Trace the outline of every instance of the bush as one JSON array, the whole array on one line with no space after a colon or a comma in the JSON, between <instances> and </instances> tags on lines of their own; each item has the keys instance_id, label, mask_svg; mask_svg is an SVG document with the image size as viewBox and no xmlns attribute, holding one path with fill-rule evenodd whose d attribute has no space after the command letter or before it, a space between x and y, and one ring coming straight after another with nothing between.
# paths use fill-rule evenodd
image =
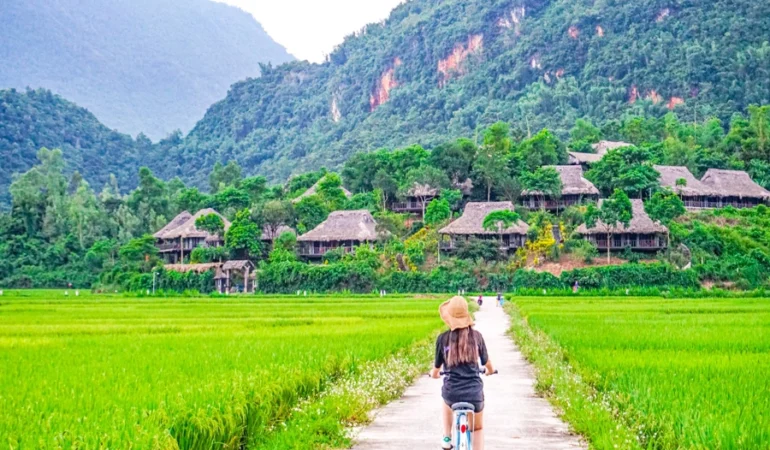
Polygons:
<instances>
[{"instance_id":1,"label":"bush","mask_svg":"<svg viewBox=\"0 0 770 450\"><path fill-rule=\"evenodd\" d=\"M589 289L597 289L601 288L616 289L636 287L687 288L699 288L700 284L697 273L692 270L679 270L667 264L657 263L653 264L637 264L614 266L608 266L578 269L562 273L561 280L566 288L578 282L581 287Z\"/></svg>"}]
</instances>

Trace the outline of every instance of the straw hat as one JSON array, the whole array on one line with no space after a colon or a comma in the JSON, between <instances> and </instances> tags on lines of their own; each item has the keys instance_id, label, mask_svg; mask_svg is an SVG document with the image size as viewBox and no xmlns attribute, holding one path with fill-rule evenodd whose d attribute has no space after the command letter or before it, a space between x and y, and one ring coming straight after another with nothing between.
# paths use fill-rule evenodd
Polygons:
<instances>
[{"instance_id":1,"label":"straw hat","mask_svg":"<svg viewBox=\"0 0 770 450\"><path fill-rule=\"evenodd\" d=\"M464 328L475 325L468 309L468 304L465 298L460 296L456 296L442 304L439 308L439 312L442 319L450 328L452 330Z\"/></svg>"}]
</instances>

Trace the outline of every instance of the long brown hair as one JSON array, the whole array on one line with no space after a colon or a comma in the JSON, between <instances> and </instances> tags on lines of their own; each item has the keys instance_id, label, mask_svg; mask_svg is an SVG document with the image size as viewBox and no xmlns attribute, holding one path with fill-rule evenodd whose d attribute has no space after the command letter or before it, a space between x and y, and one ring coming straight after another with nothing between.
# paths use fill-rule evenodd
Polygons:
<instances>
[{"instance_id":1,"label":"long brown hair","mask_svg":"<svg viewBox=\"0 0 770 450\"><path fill-rule=\"evenodd\" d=\"M464 364L476 364L479 357L479 352L476 340L476 332L470 327L452 330L449 335L449 349L446 356L446 362L448 367L455 367Z\"/></svg>"}]
</instances>

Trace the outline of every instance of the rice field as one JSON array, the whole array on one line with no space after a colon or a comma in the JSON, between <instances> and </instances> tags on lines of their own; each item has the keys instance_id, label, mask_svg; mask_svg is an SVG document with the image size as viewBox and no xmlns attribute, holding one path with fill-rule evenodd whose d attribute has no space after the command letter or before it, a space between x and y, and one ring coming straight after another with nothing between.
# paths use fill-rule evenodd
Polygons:
<instances>
[{"instance_id":1,"label":"rice field","mask_svg":"<svg viewBox=\"0 0 770 450\"><path fill-rule=\"evenodd\" d=\"M601 403L620 425L631 430L633 444L621 444L620 448L673 449L770 449L770 299L665 300L653 298L516 298L512 314L526 318L531 330L544 332L565 356L539 366L541 374L553 374L553 365L565 364L565 369L573 372L573 380L560 384L568 387L574 380L589 384L593 393L587 401ZM574 397L561 403L566 418L591 440L594 448L613 448L603 440L606 430L598 430L601 414L587 415L590 410ZM559 390L559 377L550 378L540 390ZM531 346L548 347L534 339L525 338L525 352L532 352ZM526 334L514 325L515 334L522 337Z\"/></svg>"},{"instance_id":2,"label":"rice field","mask_svg":"<svg viewBox=\"0 0 770 450\"><path fill-rule=\"evenodd\" d=\"M372 297L265 297L140 299L85 294L64 296L62 292L6 291L0 301L0 447L13 449L136 448L174 449L257 448L300 404L331 387L337 380L357 374L364 365L381 361L435 336L442 323L437 314L438 299L401 297L378 298Z\"/></svg>"}]
</instances>

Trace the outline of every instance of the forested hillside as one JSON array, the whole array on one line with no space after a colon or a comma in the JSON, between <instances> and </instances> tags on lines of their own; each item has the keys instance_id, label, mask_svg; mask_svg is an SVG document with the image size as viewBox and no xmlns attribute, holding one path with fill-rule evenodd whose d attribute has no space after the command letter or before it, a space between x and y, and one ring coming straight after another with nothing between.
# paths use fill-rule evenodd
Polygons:
<instances>
[{"instance_id":1,"label":"forested hillside","mask_svg":"<svg viewBox=\"0 0 770 450\"><path fill-rule=\"evenodd\" d=\"M126 188L132 188L136 185L138 165L154 146L146 137L141 136L135 141L130 136L110 130L87 110L71 103L46 90L20 92L13 90L0 90L0 199L0 207L9 201L8 189L13 175L25 172L37 162L37 152L41 147L61 148L68 175L77 170L93 186L100 189L110 178L110 174L114 174L118 182Z\"/></svg>"},{"instance_id":2,"label":"forested hillside","mask_svg":"<svg viewBox=\"0 0 770 450\"><path fill-rule=\"evenodd\" d=\"M419 143L429 148L450 137L478 136L478 130L497 121L509 122L524 135L546 127L563 137L578 117L589 117L597 126L630 113L658 117L673 109L687 122L715 116L726 126L732 113L770 100L769 3L744 0L641 0L632 2L616 0L414 0L397 7L386 22L370 25L337 48L323 65L295 62L263 70L262 77L236 84L224 100L214 105L169 159L164 176L179 175L201 186L215 161L237 160L250 173L261 173L276 181L309 168L338 165L354 152Z\"/></svg>"},{"instance_id":3,"label":"forested hillside","mask_svg":"<svg viewBox=\"0 0 770 450\"><path fill-rule=\"evenodd\" d=\"M282 46L274 42L250 15L236 8L206 0L143 0L123 1L79 0L3 0L0 4L0 70L0 88L45 88L89 109L108 126L133 135L143 132L156 141L176 129L188 131L211 104L223 97L232 83L259 75L259 63L281 63L293 59Z\"/></svg>"}]
</instances>

